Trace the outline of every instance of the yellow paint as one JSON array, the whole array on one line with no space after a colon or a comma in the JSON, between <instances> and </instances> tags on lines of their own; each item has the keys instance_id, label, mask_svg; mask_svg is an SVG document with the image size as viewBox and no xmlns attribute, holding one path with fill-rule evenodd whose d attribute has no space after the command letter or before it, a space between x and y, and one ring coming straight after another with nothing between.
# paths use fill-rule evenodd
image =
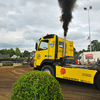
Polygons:
<instances>
[{"instance_id":1,"label":"yellow paint","mask_svg":"<svg viewBox=\"0 0 100 100\"><path fill-rule=\"evenodd\" d=\"M66 40L66 56L72 56L72 58L74 54L73 51L74 51L73 48L73 41L70 41ZM58 58L56 59L59 59L63 57L63 48L62 48L58 46ZM59 46L59 42L64 42L64 39L63 39L59 37L58 40L58 44Z\"/></svg>"},{"instance_id":2,"label":"yellow paint","mask_svg":"<svg viewBox=\"0 0 100 100\"><path fill-rule=\"evenodd\" d=\"M94 77L97 72L98 71L86 69L76 68L70 68L66 67L56 66L56 77L64 79L68 79L69 80L82 82L92 84L94 83ZM66 73L65 74L61 74L61 72L60 72L63 67L66 71Z\"/></svg>"}]
</instances>

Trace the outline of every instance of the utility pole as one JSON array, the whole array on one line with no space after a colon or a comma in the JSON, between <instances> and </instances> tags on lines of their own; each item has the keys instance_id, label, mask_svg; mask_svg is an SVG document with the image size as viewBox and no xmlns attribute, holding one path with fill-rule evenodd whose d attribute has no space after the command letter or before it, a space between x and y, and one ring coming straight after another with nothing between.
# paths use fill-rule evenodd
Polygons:
<instances>
[{"instance_id":1,"label":"utility pole","mask_svg":"<svg viewBox=\"0 0 100 100\"><path fill-rule=\"evenodd\" d=\"M91 40L90 27L90 21L89 10L92 9L92 5L91 7L90 5L88 10L85 6L84 9L85 10L89 11L88 12L88 21L89 29L89 33L90 45L90 53L92 51L91 44Z\"/></svg>"}]
</instances>

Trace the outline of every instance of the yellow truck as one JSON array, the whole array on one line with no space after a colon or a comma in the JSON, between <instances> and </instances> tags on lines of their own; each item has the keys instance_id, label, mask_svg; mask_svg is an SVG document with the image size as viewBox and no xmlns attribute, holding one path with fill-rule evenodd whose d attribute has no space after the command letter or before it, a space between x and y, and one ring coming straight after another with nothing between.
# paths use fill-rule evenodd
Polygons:
<instances>
[{"instance_id":1,"label":"yellow truck","mask_svg":"<svg viewBox=\"0 0 100 100\"><path fill-rule=\"evenodd\" d=\"M68 41L61 38L54 34L49 34L51 35L47 35L41 38L40 39L39 43L36 43L36 49L34 61L34 69L37 69L42 71L46 71L54 76L54 77L59 78L75 81L87 83L91 84L95 84L98 89L100 90L100 67L94 66L88 66L76 65L72 64L74 63L74 59L73 57L74 53L73 46L73 41ZM64 49L65 51L65 56L63 55L64 53Z\"/></svg>"}]
</instances>

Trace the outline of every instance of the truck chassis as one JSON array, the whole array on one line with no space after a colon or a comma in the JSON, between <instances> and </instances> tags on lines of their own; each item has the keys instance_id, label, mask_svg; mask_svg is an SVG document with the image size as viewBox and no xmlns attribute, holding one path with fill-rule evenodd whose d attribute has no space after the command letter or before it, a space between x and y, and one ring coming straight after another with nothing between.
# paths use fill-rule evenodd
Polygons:
<instances>
[{"instance_id":1,"label":"truck chassis","mask_svg":"<svg viewBox=\"0 0 100 100\"><path fill-rule=\"evenodd\" d=\"M64 79L75 81L80 82L91 84L94 84L100 91L100 67L92 66L85 66L79 65L67 64L69 65L61 66L57 65L55 68L51 65L44 65L41 69L41 71L46 71L54 76L54 77Z\"/></svg>"},{"instance_id":2,"label":"truck chassis","mask_svg":"<svg viewBox=\"0 0 100 100\"><path fill-rule=\"evenodd\" d=\"M92 84L96 84L95 85L100 91L100 68L98 67L92 66L88 66L74 65L67 65L65 66L56 66L56 77L59 78L70 80L80 82Z\"/></svg>"}]
</instances>

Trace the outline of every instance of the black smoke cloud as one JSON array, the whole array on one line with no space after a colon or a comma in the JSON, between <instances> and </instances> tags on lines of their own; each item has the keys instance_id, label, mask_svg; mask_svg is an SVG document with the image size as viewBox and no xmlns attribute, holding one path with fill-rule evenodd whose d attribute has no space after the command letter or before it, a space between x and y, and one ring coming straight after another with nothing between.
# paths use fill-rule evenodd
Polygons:
<instances>
[{"instance_id":1,"label":"black smoke cloud","mask_svg":"<svg viewBox=\"0 0 100 100\"><path fill-rule=\"evenodd\" d=\"M68 30L68 26L71 21L72 17L72 12L76 5L76 0L58 0L58 2L62 12L62 14L60 18L60 21L63 22L63 26L62 26L64 30L64 36L66 36Z\"/></svg>"}]
</instances>

